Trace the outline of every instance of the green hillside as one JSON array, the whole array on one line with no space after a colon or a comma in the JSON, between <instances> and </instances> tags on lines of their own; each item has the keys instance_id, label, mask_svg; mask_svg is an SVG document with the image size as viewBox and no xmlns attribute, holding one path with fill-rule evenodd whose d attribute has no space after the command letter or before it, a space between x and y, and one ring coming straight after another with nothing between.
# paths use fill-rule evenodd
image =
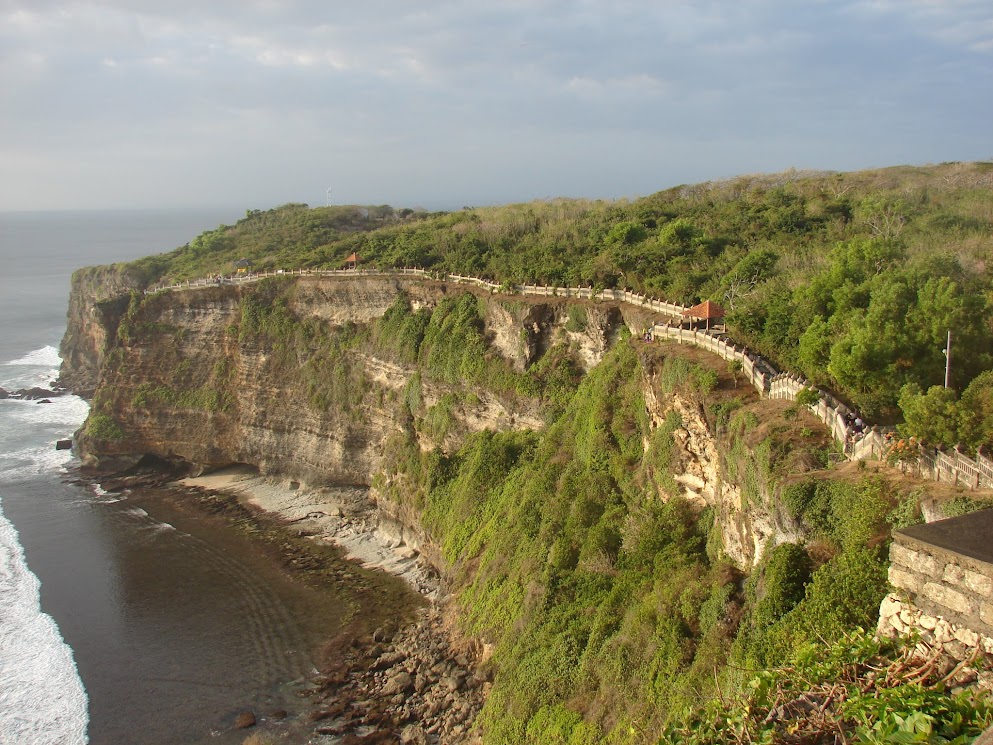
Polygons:
<instances>
[{"instance_id":1,"label":"green hillside","mask_svg":"<svg viewBox=\"0 0 993 745\"><path fill-rule=\"evenodd\" d=\"M786 370L799 372L861 410L872 422L905 423L907 433L944 445L993 446L993 334L991 328L993 237L993 163L951 163L924 167L899 167L855 173L788 172L676 187L633 201L554 200L433 214L389 207L309 207L293 204L266 211L252 210L237 224L206 232L178 250L132 264L147 284L228 272L236 259L249 258L256 269L339 268L353 251L371 267L416 266L510 283L533 282L562 286L623 287L684 304L711 298L729 308L728 332ZM947 331L953 334L951 390L943 389Z\"/></svg>"}]
</instances>

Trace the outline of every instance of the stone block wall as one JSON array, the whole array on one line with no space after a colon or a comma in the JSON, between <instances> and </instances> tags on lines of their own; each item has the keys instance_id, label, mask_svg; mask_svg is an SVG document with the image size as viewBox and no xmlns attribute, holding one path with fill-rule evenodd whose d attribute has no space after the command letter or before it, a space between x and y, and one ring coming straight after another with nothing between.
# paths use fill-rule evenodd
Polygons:
<instances>
[{"instance_id":1,"label":"stone block wall","mask_svg":"<svg viewBox=\"0 0 993 745\"><path fill-rule=\"evenodd\" d=\"M895 532L890 551L889 583L897 590L885 599L880 609L879 632L885 635L904 635L916 630L926 642L942 645L953 656L964 659L974 652L993 654L993 564L983 552L974 550L976 535L965 532L958 536L961 545L956 546L956 531L971 531L972 527L960 518Z\"/></svg>"}]
</instances>

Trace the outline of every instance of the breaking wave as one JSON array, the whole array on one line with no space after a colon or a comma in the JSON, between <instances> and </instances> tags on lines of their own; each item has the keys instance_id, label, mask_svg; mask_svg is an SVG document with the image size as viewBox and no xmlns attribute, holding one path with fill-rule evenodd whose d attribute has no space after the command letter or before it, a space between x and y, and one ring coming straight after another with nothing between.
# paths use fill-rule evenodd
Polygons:
<instances>
[{"instance_id":1,"label":"breaking wave","mask_svg":"<svg viewBox=\"0 0 993 745\"><path fill-rule=\"evenodd\" d=\"M0 512L0 743L31 743L39 745L75 745L87 742L88 702L70 647L65 643L54 620L40 609L39 579L28 568L15 526ZM48 405L26 400L4 400L0 409L0 501L6 486L40 474L62 472L72 457L70 450L56 451L55 443L81 425L89 408L85 401L73 395L54 396ZM60 362L55 346L47 346L5 363L0 385L10 388L38 384L55 378Z\"/></svg>"}]
</instances>

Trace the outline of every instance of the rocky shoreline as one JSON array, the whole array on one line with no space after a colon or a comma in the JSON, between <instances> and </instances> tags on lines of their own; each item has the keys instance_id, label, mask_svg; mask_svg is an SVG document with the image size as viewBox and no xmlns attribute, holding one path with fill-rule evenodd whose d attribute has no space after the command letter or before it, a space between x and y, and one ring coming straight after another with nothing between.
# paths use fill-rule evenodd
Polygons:
<instances>
[{"instance_id":1,"label":"rocky shoreline","mask_svg":"<svg viewBox=\"0 0 993 745\"><path fill-rule=\"evenodd\" d=\"M435 745L479 742L473 724L489 688L489 674L480 645L463 640L455 628L441 578L417 553L389 532L379 531L371 506L359 488L305 490L291 482L282 484L241 469L176 481L177 473L150 467L119 474L88 475L107 492L152 487L181 490L177 501L194 511L219 517L244 530L291 572L302 575L307 581L344 583L358 597L356 614L337 637L328 641L320 655L319 672L301 691L300 712L245 712L234 725L246 729L246 742L333 745L393 743ZM410 590L399 589L383 571L402 579ZM332 544L345 555L332 561L326 553Z\"/></svg>"},{"instance_id":2,"label":"rocky shoreline","mask_svg":"<svg viewBox=\"0 0 993 745\"><path fill-rule=\"evenodd\" d=\"M443 619L443 609L434 605L420 613L415 623L403 627L394 635L381 629L368 636L354 640L347 651L316 680L320 688L310 695L317 708L310 714L317 734L337 738L328 741L343 745L399 742L403 745L418 745L480 742L472 724L483 703L490 684L486 666L479 666L480 651L472 645L457 646Z\"/></svg>"}]
</instances>

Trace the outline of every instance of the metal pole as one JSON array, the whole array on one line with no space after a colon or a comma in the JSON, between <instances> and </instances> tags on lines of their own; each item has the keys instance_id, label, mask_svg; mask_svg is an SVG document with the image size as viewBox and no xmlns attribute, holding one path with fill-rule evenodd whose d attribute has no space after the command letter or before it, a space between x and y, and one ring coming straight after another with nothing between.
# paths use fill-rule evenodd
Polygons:
<instances>
[{"instance_id":1,"label":"metal pole","mask_svg":"<svg viewBox=\"0 0 993 745\"><path fill-rule=\"evenodd\" d=\"M950 388L950 362L951 356L950 352L951 340L951 331L949 329L947 335L947 340L945 353L946 361L944 387L946 388Z\"/></svg>"}]
</instances>

